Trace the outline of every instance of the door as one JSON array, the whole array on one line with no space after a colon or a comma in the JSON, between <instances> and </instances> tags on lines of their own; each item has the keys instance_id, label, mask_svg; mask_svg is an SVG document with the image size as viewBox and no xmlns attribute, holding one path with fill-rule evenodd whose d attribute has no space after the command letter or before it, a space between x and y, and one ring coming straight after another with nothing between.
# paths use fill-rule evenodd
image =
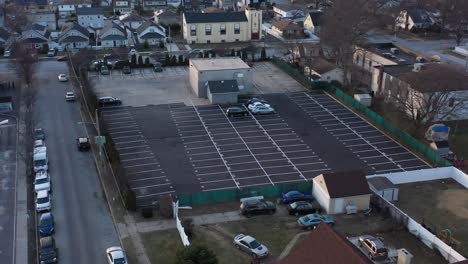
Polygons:
<instances>
[{"instance_id":1,"label":"door","mask_svg":"<svg viewBox=\"0 0 468 264\"><path fill-rule=\"evenodd\" d=\"M116 41L114 39L113 43L113 47L116 47Z\"/></svg>"},{"instance_id":2,"label":"door","mask_svg":"<svg viewBox=\"0 0 468 264\"><path fill-rule=\"evenodd\" d=\"M339 214L339 213L343 213L343 198L339 198L335 199L335 204L334 213Z\"/></svg>"}]
</instances>

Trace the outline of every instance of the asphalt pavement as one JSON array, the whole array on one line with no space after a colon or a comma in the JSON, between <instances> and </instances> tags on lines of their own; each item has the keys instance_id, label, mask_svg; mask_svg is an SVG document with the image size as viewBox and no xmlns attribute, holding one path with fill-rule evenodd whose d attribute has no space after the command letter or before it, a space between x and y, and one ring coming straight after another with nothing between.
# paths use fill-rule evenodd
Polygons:
<instances>
[{"instance_id":1,"label":"asphalt pavement","mask_svg":"<svg viewBox=\"0 0 468 264\"><path fill-rule=\"evenodd\" d=\"M119 245L119 242L92 157L92 152L78 152L75 143L75 139L86 134L84 125L81 121L78 102L65 102L65 93L73 90L71 82L62 83L57 80L58 73L68 73L66 62L44 61L38 63L36 73L36 83L38 91L34 111L34 119L37 127L44 127L46 134L46 142L49 158L49 171L52 183L52 212L55 218L56 231L54 236L59 250L59 263L105 263L105 248L112 246Z\"/></svg>"}]
</instances>

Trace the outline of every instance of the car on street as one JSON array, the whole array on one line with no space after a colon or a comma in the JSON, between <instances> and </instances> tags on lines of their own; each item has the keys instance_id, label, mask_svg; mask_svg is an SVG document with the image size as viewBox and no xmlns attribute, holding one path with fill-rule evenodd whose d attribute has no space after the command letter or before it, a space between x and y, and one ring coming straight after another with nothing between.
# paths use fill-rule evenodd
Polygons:
<instances>
[{"instance_id":1,"label":"car on street","mask_svg":"<svg viewBox=\"0 0 468 264\"><path fill-rule=\"evenodd\" d=\"M61 56L57 58L57 61L67 61L68 59L68 57L66 56Z\"/></svg>"},{"instance_id":2,"label":"car on street","mask_svg":"<svg viewBox=\"0 0 468 264\"><path fill-rule=\"evenodd\" d=\"M36 202L36 210L37 212L41 212L50 211L51 207L51 201L49 193L47 190L42 190L38 192L37 191Z\"/></svg>"},{"instance_id":3,"label":"car on street","mask_svg":"<svg viewBox=\"0 0 468 264\"><path fill-rule=\"evenodd\" d=\"M240 213L245 216L247 217L251 217L252 215L263 214L274 214L276 211L276 205L270 201L266 201L262 199L247 199L242 202L240 206Z\"/></svg>"},{"instance_id":4,"label":"car on street","mask_svg":"<svg viewBox=\"0 0 468 264\"><path fill-rule=\"evenodd\" d=\"M281 203L285 203L286 204L298 201L313 201L314 199L312 195L310 194L305 194L296 190L293 190L286 193L282 193L280 199Z\"/></svg>"},{"instance_id":5,"label":"car on street","mask_svg":"<svg viewBox=\"0 0 468 264\"><path fill-rule=\"evenodd\" d=\"M66 92L65 98L67 99L65 100L71 102L76 100L76 98L74 92Z\"/></svg>"},{"instance_id":6,"label":"car on street","mask_svg":"<svg viewBox=\"0 0 468 264\"><path fill-rule=\"evenodd\" d=\"M58 77L57 77L60 82L67 82L68 80L68 78L66 74L59 74Z\"/></svg>"},{"instance_id":7,"label":"car on street","mask_svg":"<svg viewBox=\"0 0 468 264\"><path fill-rule=\"evenodd\" d=\"M122 101L120 99L112 97L100 97L98 100L99 105L100 107L111 106L118 106L122 104Z\"/></svg>"},{"instance_id":8,"label":"car on street","mask_svg":"<svg viewBox=\"0 0 468 264\"><path fill-rule=\"evenodd\" d=\"M108 262L108 264L126 264L128 263L124 252L121 247L115 246L106 249L106 253Z\"/></svg>"},{"instance_id":9,"label":"car on street","mask_svg":"<svg viewBox=\"0 0 468 264\"><path fill-rule=\"evenodd\" d=\"M316 213L320 213L322 210L320 206L317 202L312 202L312 203L304 201L298 201L296 202L291 203L287 206L288 214L291 215L296 215L294 216Z\"/></svg>"},{"instance_id":10,"label":"car on street","mask_svg":"<svg viewBox=\"0 0 468 264\"><path fill-rule=\"evenodd\" d=\"M57 52L58 51L54 48L50 48L47 53L47 54L48 57L52 57L56 56Z\"/></svg>"},{"instance_id":11,"label":"car on street","mask_svg":"<svg viewBox=\"0 0 468 264\"><path fill-rule=\"evenodd\" d=\"M43 264L57 263L58 257L58 250L56 246L54 238L50 236L48 236L40 238L39 245L39 255L40 263Z\"/></svg>"},{"instance_id":12,"label":"car on street","mask_svg":"<svg viewBox=\"0 0 468 264\"><path fill-rule=\"evenodd\" d=\"M48 212L40 215L38 227L40 236L48 236L53 234L55 230L54 227L54 218L52 214L53 213Z\"/></svg>"},{"instance_id":13,"label":"car on street","mask_svg":"<svg viewBox=\"0 0 468 264\"><path fill-rule=\"evenodd\" d=\"M87 151L89 150L91 146L90 147L89 139L86 137L80 137L82 138L77 138L76 141L78 151Z\"/></svg>"},{"instance_id":14,"label":"car on street","mask_svg":"<svg viewBox=\"0 0 468 264\"><path fill-rule=\"evenodd\" d=\"M4 57L6 58L11 57L12 53L11 50L5 50L3 54Z\"/></svg>"},{"instance_id":15,"label":"car on street","mask_svg":"<svg viewBox=\"0 0 468 264\"><path fill-rule=\"evenodd\" d=\"M34 188L36 193L38 193L40 191L45 190L49 192L51 191L51 183L50 176L47 171L38 171L36 174L34 184Z\"/></svg>"},{"instance_id":16,"label":"car on street","mask_svg":"<svg viewBox=\"0 0 468 264\"><path fill-rule=\"evenodd\" d=\"M43 128L36 128L34 131L34 139L37 140L45 140L45 132Z\"/></svg>"},{"instance_id":17,"label":"car on street","mask_svg":"<svg viewBox=\"0 0 468 264\"><path fill-rule=\"evenodd\" d=\"M267 257L269 253L268 248L264 245L262 244L253 237L248 235L241 234L237 234L234 238L233 242L236 248L245 252L250 255L254 258L260 258Z\"/></svg>"},{"instance_id":18,"label":"car on street","mask_svg":"<svg viewBox=\"0 0 468 264\"><path fill-rule=\"evenodd\" d=\"M264 105L256 107L252 109L251 108L251 113L255 115L261 115L274 114L275 112L275 111L272 107L268 107Z\"/></svg>"},{"instance_id":19,"label":"car on street","mask_svg":"<svg viewBox=\"0 0 468 264\"><path fill-rule=\"evenodd\" d=\"M248 116L249 114L249 113L245 108L236 106L231 106L233 107L229 107L226 111L226 115L229 117L244 116Z\"/></svg>"},{"instance_id":20,"label":"car on street","mask_svg":"<svg viewBox=\"0 0 468 264\"><path fill-rule=\"evenodd\" d=\"M368 255L370 259L375 260L383 260L387 259L388 255L388 251L384 244L381 240L370 235L363 235L358 238L358 244Z\"/></svg>"},{"instance_id":21,"label":"car on street","mask_svg":"<svg viewBox=\"0 0 468 264\"><path fill-rule=\"evenodd\" d=\"M325 215L316 214L314 213L315 214L310 214L299 218L297 221L300 227L307 229L312 229L319 225L319 224L323 222L331 226L335 225L334 224L334 221L332 217Z\"/></svg>"},{"instance_id":22,"label":"car on street","mask_svg":"<svg viewBox=\"0 0 468 264\"><path fill-rule=\"evenodd\" d=\"M131 74L131 72L132 72L130 67L129 65L125 65L124 67L123 65L122 72L125 74Z\"/></svg>"}]
</instances>

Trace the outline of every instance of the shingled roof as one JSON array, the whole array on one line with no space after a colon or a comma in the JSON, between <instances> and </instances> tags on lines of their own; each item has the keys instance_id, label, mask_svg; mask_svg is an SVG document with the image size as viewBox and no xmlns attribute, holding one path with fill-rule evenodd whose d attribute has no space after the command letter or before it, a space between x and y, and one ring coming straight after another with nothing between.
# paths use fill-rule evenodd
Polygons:
<instances>
[{"instance_id":1,"label":"shingled roof","mask_svg":"<svg viewBox=\"0 0 468 264\"><path fill-rule=\"evenodd\" d=\"M351 172L326 173L322 174L329 194L330 198L338 198L370 194L371 192L364 172L360 171L349 171Z\"/></svg>"},{"instance_id":2,"label":"shingled roof","mask_svg":"<svg viewBox=\"0 0 468 264\"><path fill-rule=\"evenodd\" d=\"M228 12L226 13L184 13L186 23L208 23L229 22L244 22L248 21L246 16L244 12Z\"/></svg>"},{"instance_id":3,"label":"shingled roof","mask_svg":"<svg viewBox=\"0 0 468 264\"><path fill-rule=\"evenodd\" d=\"M309 234L300 244L295 246L289 255L280 261L279 264L315 263L338 264L369 264L373 263L348 240L333 230L333 228L322 222L318 227Z\"/></svg>"}]
</instances>

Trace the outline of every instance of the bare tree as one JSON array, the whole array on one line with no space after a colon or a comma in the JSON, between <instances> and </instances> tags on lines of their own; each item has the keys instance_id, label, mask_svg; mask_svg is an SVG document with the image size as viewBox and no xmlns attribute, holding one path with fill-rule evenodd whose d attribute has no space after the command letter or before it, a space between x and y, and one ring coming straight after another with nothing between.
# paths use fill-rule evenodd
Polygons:
<instances>
[{"instance_id":1,"label":"bare tree","mask_svg":"<svg viewBox=\"0 0 468 264\"><path fill-rule=\"evenodd\" d=\"M28 23L27 15L26 15L25 11L19 8L15 5L9 5L5 7L5 23L7 27L15 32L21 33Z\"/></svg>"},{"instance_id":2,"label":"bare tree","mask_svg":"<svg viewBox=\"0 0 468 264\"><path fill-rule=\"evenodd\" d=\"M334 7L324 14L324 22L321 31L321 38L324 48L324 52L329 58L334 59L336 63L344 72L344 76L348 76L353 67L353 56L356 50L356 46L364 44L367 40L366 33L374 26L376 21L375 16L377 9L376 2L372 0L357 0L353 1L343 0L335 0L333 4ZM349 84L348 78L345 78L345 85Z\"/></svg>"},{"instance_id":3,"label":"bare tree","mask_svg":"<svg viewBox=\"0 0 468 264\"><path fill-rule=\"evenodd\" d=\"M21 97L25 102L28 109L31 110L33 104L35 99L34 75L35 69L36 69L37 57L33 56L23 43L20 42L13 45L15 47L13 52L15 60L14 62L15 68L19 78L23 81L24 84L21 88Z\"/></svg>"},{"instance_id":4,"label":"bare tree","mask_svg":"<svg viewBox=\"0 0 468 264\"><path fill-rule=\"evenodd\" d=\"M456 42L458 47L462 42L468 29L468 1L464 0L447 0L445 1L450 2L449 6L446 11L449 15L447 14L445 21L443 31L446 27L451 32Z\"/></svg>"}]
</instances>

